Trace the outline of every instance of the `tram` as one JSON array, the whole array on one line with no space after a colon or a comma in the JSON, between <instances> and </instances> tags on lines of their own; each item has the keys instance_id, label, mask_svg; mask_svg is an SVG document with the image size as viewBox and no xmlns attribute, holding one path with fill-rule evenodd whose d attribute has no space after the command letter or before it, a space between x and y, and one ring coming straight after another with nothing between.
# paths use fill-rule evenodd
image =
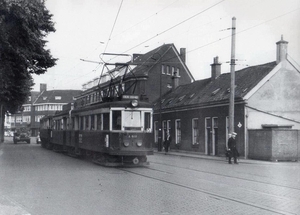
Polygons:
<instances>
[{"instance_id":1,"label":"tram","mask_svg":"<svg viewBox=\"0 0 300 215\"><path fill-rule=\"evenodd\" d=\"M78 157L87 157L92 159L95 163L106 166L140 166L149 165L147 155L153 155L153 134L152 136L153 127L152 123L153 119L153 113L152 104L142 97L133 93L129 94L125 92L116 93L115 86L118 81L111 82L106 90L102 87L97 87L93 90L81 96L75 103L71 103L65 106L62 111L57 112L52 116L45 116L40 121L40 130L41 146L56 151L64 152L71 156ZM122 76L119 80L124 80ZM123 64L121 67L128 66Z\"/></svg>"}]
</instances>

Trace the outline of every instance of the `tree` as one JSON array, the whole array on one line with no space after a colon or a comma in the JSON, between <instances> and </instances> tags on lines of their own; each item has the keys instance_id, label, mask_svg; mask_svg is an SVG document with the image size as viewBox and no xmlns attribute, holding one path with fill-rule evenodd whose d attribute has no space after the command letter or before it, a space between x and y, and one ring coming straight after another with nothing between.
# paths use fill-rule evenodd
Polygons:
<instances>
[{"instance_id":1,"label":"tree","mask_svg":"<svg viewBox=\"0 0 300 215\"><path fill-rule=\"evenodd\" d=\"M30 94L31 89L33 85L33 81L32 74L44 74L48 68L54 66L57 59L53 58L46 46L47 41L45 39L48 34L55 31L54 24L52 20L52 16L45 6L45 0L1 0L0 5L0 142L3 142L4 126L4 121L5 113L9 112L12 113L16 112L20 106L24 103Z\"/></svg>"}]
</instances>

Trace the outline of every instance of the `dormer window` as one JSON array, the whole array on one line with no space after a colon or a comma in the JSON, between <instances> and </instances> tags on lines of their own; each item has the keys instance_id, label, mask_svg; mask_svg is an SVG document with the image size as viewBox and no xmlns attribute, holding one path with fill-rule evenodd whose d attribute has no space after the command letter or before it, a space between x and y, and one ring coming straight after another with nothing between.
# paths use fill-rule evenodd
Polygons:
<instances>
[{"instance_id":1,"label":"dormer window","mask_svg":"<svg viewBox=\"0 0 300 215\"><path fill-rule=\"evenodd\" d=\"M212 93L213 96L217 94L220 90L222 88L217 88L219 89L214 90Z\"/></svg>"},{"instance_id":2,"label":"dormer window","mask_svg":"<svg viewBox=\"0 0 300 215\"><path fill-rule=\"evenodd\" d=\"M168 100L170 101L167 102L167 105L172 103L173 99L172 98Z\"/></svg>"},{"instance_id":3,"label":"dormer window","mask_svg":"<svg viewBox=\"0 0 300 215\"><path fill-rule=\"evenodd\" d=\"M61 96L55 96L55 100L61 100Z\"/></svg>"},{"instance_id":4,"label":"dormer window","mask_svg":"<svg viewBox=\"0 0 300 215\"><path fill-rule=\"evenodd\" d=\"M47 98L48 97L43 97L43 100L46 100Z\"/></svg>"},{"instance_id":5,"label":"dormer window","mask_svg":"<svg viewBox=\"0 0 300 215\"><path fill-rule=\"evenodd\" d=\"M186 95L182 95L184 96L179 97L178 102L181 102Z\"/></svg>"}]
</instances>

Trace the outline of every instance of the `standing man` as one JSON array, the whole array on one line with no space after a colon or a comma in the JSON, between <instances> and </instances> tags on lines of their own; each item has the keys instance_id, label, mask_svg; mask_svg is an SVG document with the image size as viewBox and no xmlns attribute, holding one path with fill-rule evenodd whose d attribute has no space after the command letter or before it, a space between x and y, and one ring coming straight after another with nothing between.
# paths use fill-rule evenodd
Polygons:
<instances>
[{"instance_id":1,"label":"standing man","mask_svg":"<svg viewBox=\"0 0 300 215\"><path fill-rule=\"evenodd\" d=\"M169 130L167 131L167 135L164 143L165 153L166 154L167 154L169 149L172 138L170 135Z\"/></svg>"},{"instance_id":2,"label":"standing man","mask_svg":"<svg viewBox=\"0 0 300 215\"><path fill-rule=\"evenodd\" d=\"M238 133L232 132L231 136L228 141L228 145L229 153L228 157L229 157L228 163L230 164L232 163L231 160L232 156L234 159L234 163L237 164L238 164L237 162L238 152L236 146L236 140L235 138L237 134Z\"/></svg>"}]
</instances>

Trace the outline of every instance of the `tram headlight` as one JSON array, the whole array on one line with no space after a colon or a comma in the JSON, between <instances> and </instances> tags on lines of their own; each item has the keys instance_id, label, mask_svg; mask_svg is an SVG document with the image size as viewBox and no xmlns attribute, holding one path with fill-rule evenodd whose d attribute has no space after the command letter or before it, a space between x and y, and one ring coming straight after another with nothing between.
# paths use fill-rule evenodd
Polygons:
<instances>
[{"instance_id":1,"label":"tram headlight","mask_svg":"<svg viewBox=\"0 0 300 215\"><path fill-rule=\"evenodd\" d=\"M132 107L137 107L138 105L138 100L132 100L131 103Z\"/></svg>"},{"instance_id":2,"label":"tram headlight","mask_svg":"<svg viewBox=\"0 0 300 215\"><path fill-rule=\"evenodd\" d=\"M129 146L129 142L125 142L123 143L125 147L128 147Z\"/></svg>"},{"instance_id":3,"label":"tram headlight","mask_svg":"<svg viewBox=\"0 0 300 215\"><path fill-rule=\"evenodd\" d=\"M135 144L139 147L143 146L142 145L142 142L138 142Z\"/></svg>"}]
</instances>

